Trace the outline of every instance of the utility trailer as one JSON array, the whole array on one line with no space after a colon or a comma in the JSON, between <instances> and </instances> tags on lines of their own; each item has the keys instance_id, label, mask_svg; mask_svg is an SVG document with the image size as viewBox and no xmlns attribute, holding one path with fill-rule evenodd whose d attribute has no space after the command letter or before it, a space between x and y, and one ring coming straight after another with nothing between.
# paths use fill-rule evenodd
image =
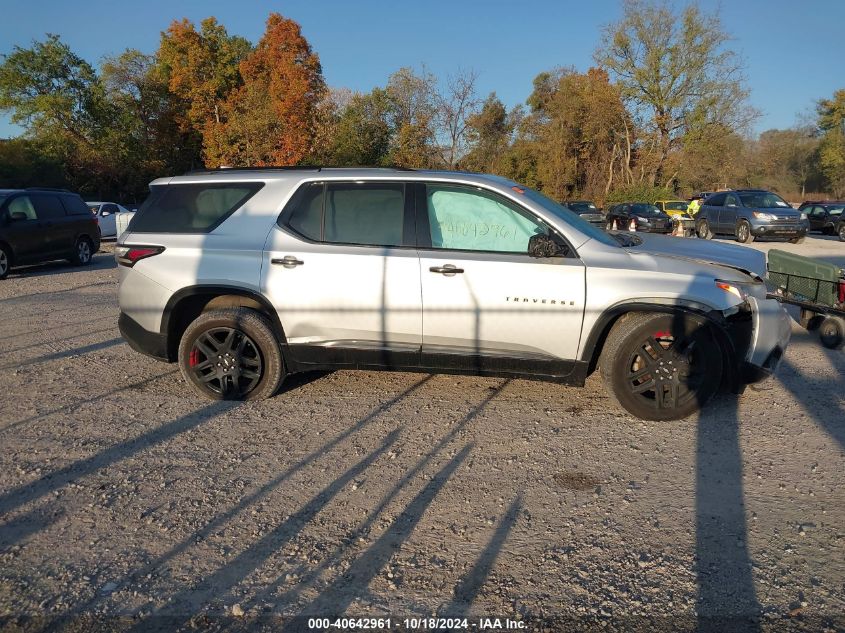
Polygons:
<instances>
[{"instance_id":1,"label":"utility trailer","mask_svg":"<svg viewBox=\"0 0 845 633\"><path fill-rule=\"evenodd\" d=\"M809 330L818 329L822 344L826 347L833 349L840 349L845 341L845 271L834 264L798 255L783 250L773 249L768 252L768 284L770 289L768 296L786 304L796 305L801 308L801 325Z\"/></svg>"}]
</instances>

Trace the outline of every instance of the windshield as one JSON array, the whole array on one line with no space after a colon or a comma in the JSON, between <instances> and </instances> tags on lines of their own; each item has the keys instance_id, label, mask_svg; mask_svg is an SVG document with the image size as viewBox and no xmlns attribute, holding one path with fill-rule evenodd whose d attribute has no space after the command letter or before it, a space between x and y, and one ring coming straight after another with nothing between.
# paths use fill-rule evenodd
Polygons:
<instances>
[{"instance_id":1,"label":"windshield","mask_svg":"<svg viewBox=\"0 0 845 633\"><path fill-rule=\"evenodd\" d=\"M666 210L672 210L685 211L688 209L688 205L686 202L678 201L674 201L670 202L666 202L664 206Z\"/></svg>"},{"instance_id":2,"label":"windshield","mask_svg":"<svg viewBox=\"0 0 845 633\"><path fill-rule=\"evenodd\" d=\"M784 208L791 209L791 206L776 194L769 192L739 192L739 196L744 206L751 208Z\"/></svg>"},{"instance_id":3,"label":"windshield","mask_svg":"<svg viewBox=\"0 0 845 633\"><path fill-rule=\"evenodd\" d=\"M654 205L650 204L641 204L640 203L631 205L631 213L635 215L642 216L658 216L663 215L661 211Z\"/></svg>"},{"instance_id":4,"label":"windshield","mask_svg":"<svg viewBox=\"0 0 845 633\"><path fill-rule=\"evenodd\" d=\"M517 185L519 188L524 190L524 195L541 206L552 214L568 224L574 227L584 234L604 244L611 246L620 246L619 242L607 233L591 224L582 218L576 213L547 197L541 193L522 185Z\"/></svg>"},{"instance_id":5,"label":"windshield","mask_svg":"<svg viewBox=\"0 0 845 633\"><path fill-rule=\"evenodd\" d=\"M576 202L572 203L567 203L565 206L579 214L588 213L594 213L598 212L597 208L593 203L583 202Z\"/></svg>"}]
</instances>

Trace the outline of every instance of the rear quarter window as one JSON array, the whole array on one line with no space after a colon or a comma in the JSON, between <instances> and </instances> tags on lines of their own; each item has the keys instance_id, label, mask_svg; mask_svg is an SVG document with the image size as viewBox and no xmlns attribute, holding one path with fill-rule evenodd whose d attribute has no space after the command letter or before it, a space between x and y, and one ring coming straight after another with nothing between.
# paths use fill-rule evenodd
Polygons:
<instances>
[{"instance_id":1,"label":"rear quarter window","mask_svg":"<svg viewBox=\"0 0 845 633\"><path fill-rule=\"evenodd\" d=\"M81 215L91 217L92 213L88 205L83 201L81 197L65 195L66 196L60 196L61 201L68 215Z\"/></svg>"},{"instance_id":2,"label":"rear quarter window","mask_svg":"<svg viewBox=\"0 0 845 633\"><path fill-rule=\"evenodd\" d=\"M264 183L248 182L234 183L198 184L179 184L156 187L135 215L129 225L129 230L133 232L150 233L208 233L216 228L262 188Z\"/></svg>"}]
</instances>

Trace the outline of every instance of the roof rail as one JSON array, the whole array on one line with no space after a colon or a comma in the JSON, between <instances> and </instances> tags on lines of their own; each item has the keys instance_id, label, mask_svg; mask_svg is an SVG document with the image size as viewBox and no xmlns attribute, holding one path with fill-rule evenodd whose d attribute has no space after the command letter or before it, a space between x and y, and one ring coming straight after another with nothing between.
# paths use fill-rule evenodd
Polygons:
<instances>
[{"instance_id":1,"label":"roof rail","mask_svg":"<svg viewBox=\"0 0 845 633\"><path fill-rule=\"evenodd\" d=\"M295 171L299 170L306 171L321 171L327 169L376 169L406 171L415 171L414 168L395 166L347 166L349 165L337 166L301 165L297 166L265 166L243 167L229 167L207 168L192 170L182 175L217 174L231 172L254 171Z\"/></svg>"},{"instance_id":2,"label":"roof rail","mask_svg":"<svg viewBox=\"0 0 845 633\"><path fill-rule=\"evenodd\" d=\"M29 187L24 190L29 191L50 191L54 192L73 193L69 190L65 188L40 187L39 187Z\"/></svg>"}]
</instances>

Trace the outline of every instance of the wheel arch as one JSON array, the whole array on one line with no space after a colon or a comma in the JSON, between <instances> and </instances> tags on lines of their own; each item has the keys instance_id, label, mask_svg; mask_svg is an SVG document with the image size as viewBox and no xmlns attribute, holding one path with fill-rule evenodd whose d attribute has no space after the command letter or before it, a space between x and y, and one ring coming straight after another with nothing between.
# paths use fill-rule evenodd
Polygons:
<instances>
[{"instance_id":1,"label":"wheel arch","mask_svg":"<svg viewBox=\"0 0 845 633\"><path fill-rule=\"evenodd\" d=\"M724 315L720 310L703 304L690 302L672 303L664 303L635 301L617 304L604 310L594 324L584 343L579 360L587 362L587 376L595 371L609 333L615 324L625 315L635 313L670 314L680 312L702 318L712 325L721 349L727 361L723 370L726 382L731 385L736 385L739 378L736 346L727 331L727 322Z\"/></svg>"},{"instance_id":2,"label":"wheel arch","mask_svg":"<svg viewBox=\"0 0 845 633\"><path fill-rule=\"evenodd\" d=\"M258 292L240 287L221 285L198 285L181 289L169 299L162 314L160 333L166 337L168 358L171 362L177 358L179 342L188 325L201 314L213 309L237 307L250 308L264 315L269 319L279 343L285 363L289 362L287 343L283 327L276 311L268 299Z\"/></svg>"}]
</instances>

